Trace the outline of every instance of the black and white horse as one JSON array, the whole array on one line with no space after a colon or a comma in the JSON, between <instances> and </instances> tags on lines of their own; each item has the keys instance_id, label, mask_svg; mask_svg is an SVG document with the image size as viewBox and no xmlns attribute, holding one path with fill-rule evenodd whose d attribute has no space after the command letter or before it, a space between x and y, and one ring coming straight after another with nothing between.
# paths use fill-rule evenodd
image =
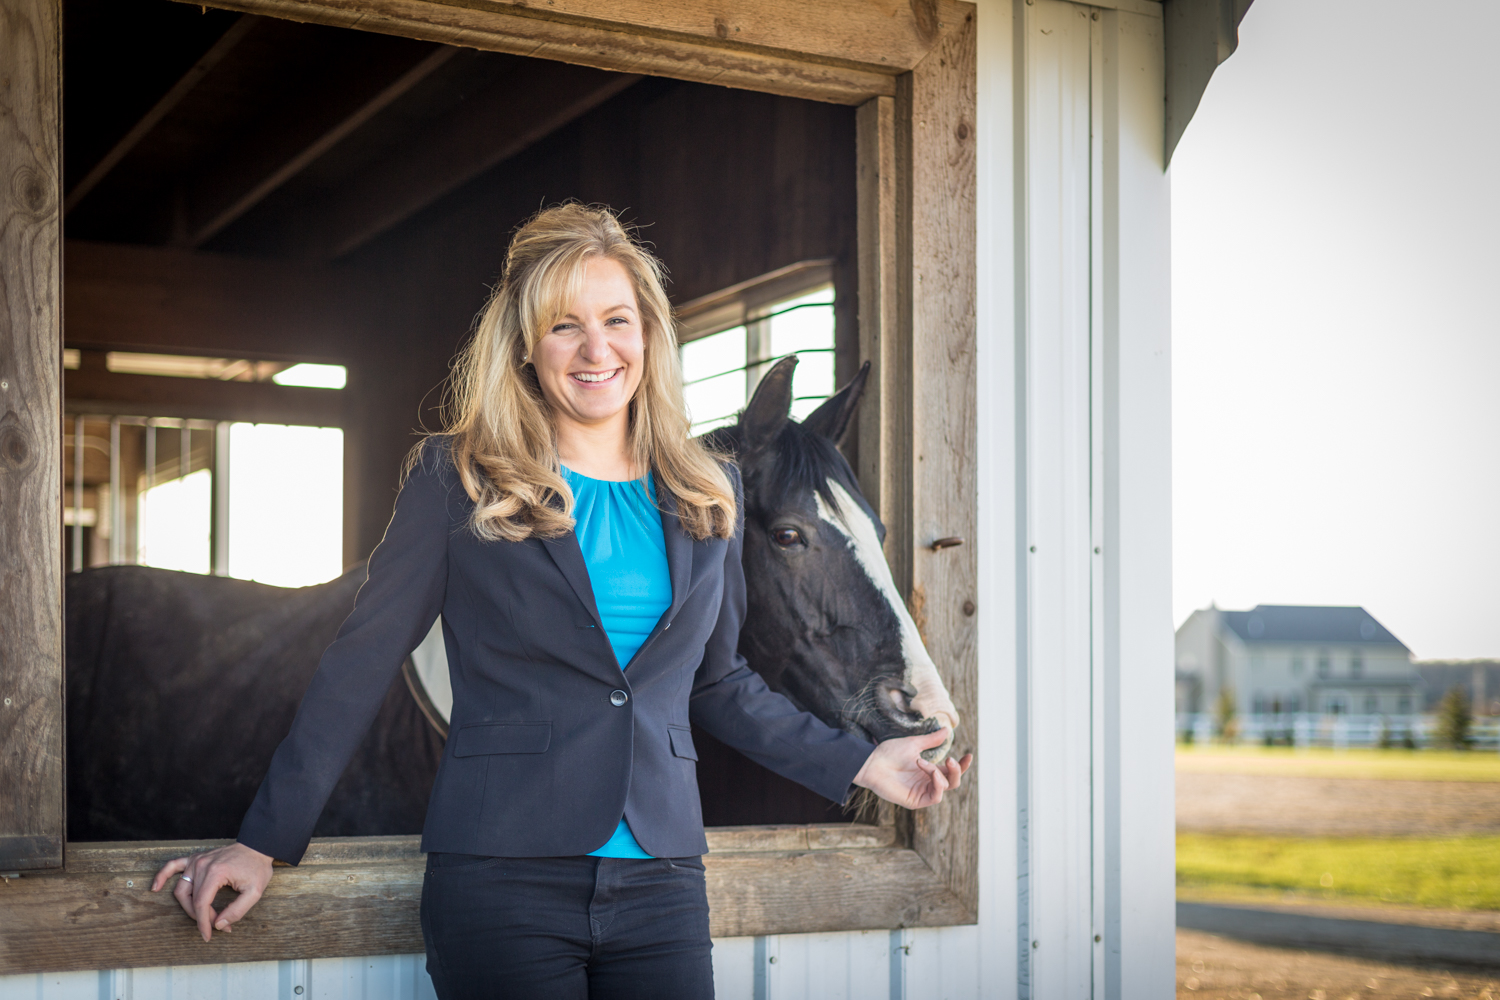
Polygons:
<instances>
[{"instance_id":1,"label":"black and white horse","mask_svg":"<svg viewBox=\"0 0 1500 1000\"><path fill-rule=\"evenodd\" d=\"M77 841L232 837L325 647L347 614L365 572L362 566L327 584L295 590L140 567L106 567L69 577L67 650L69 838ZM899 594L880 546L884 531L838 448L860 401L866 370L800 424L789 418L794 357L770 369L736 425L713 433L710 444L738 458L745 481L747 611L740 650L770 686L829 723L876 741L957 725L958 714ZM452 696L438 626L413 654L332 796L316 831L321 836L417 832L442 748ZM821 800L705 740L699 769L709 823L796 821L831 818ZM770 810L743 807L755 799L777 802ZM801 811L785 803L801 795ZM940 760L948 744L928 754Z\"/></svg>"}]
</instances>

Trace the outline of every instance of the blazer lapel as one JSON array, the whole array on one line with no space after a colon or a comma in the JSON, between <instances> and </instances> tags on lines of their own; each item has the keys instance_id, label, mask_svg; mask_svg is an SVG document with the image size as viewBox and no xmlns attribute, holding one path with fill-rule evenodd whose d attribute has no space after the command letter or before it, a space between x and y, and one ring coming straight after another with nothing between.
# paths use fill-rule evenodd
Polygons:
<instances>
[{"instance_id":1,"label":"blazer lapel","mask_svg":"<svg viewBox=\"0 0 1500 1000\"><path fill-rule=\"evenodd\" d=\"M670 623L680 609L690 589L694 551L694 541L682 527L676 512L676 499L669 495L662 506L661 514L668 566L672 587L672 602L657 628Z\"/></svg>"},{"instance_id":2,"label":"blazer lapel","mask_svg":"<svg viewBox=\"0 0 1500 1000\"><path fill-rule=\"evenodd\" d=\"M542 543L587 610L602 633L604 629L592 588L586 565L576 533L570 530L567 534L554 538L542 538Z\"/></svg>"}]
</instances>

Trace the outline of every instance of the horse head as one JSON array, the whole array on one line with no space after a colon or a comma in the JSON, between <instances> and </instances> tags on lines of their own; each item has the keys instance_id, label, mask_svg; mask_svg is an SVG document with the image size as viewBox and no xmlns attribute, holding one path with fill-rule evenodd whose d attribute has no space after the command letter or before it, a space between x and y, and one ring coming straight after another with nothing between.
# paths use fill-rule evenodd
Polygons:
<instances>
[{"instance_id":1,"label":"horse head","mask_svg":"<svg viewBox=\"0 0 1500 1000\"><path fill-rule=\"evenodd\" d=\"M741 630L740 651L770 686L827 723L875 742L957 726L958 714L897 587L883 552L884 526L863 495L839 445L849 428L868 377L868 363L850 382L800 423L790 418L795 355L778 361L764 377L736 424L710 433L707 443L736 457L744 480L744 568L747 590L747 614ZM935 762L946 756L953 740L924 754Z\"/></svg>"}]
</instances>

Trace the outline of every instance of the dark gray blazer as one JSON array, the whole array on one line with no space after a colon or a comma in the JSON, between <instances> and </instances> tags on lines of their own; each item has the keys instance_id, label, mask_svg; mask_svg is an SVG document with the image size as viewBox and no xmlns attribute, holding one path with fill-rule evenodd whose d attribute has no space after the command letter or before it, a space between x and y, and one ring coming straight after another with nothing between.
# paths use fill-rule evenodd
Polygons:
<instances>
[{"instance_id":1,"label":"dark gray blazer","mask_svg":"<svg viewBox=\"0 0 1500 1000\"><path fill-rule=\"evenodd\" d=\"M696 541L683 531L665 493L662 516L673 601L623 674L603 630L577 536L519 542L482 542L467 527L472 504L458 480L444 437L428 440L397 501L393 519L371 559L355 608L326 652L239 832L238 841L283 861L300 861L326 799L371 723L402 662L441 612L454 698L450 731L429 804L422 844L423 851L516 857L581 856L605 844L623 813L642 848L658 857L683 857L706 852L690 722L752 759L834 801L844 800L872 745L828 726L767 687L736 650L746 605L740 538Z\"/></svg>"}]
</instances>

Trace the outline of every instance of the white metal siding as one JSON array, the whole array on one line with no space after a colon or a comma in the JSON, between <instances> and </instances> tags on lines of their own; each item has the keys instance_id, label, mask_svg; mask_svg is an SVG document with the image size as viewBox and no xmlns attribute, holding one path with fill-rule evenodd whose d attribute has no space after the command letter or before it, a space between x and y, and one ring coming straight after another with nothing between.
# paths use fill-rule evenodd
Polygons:
<instances>
[{"instance_id":1,"label":"white metal siding","mask_svg":"<svg viewBox=\"0 0 1500 1000\"><path fill-rule=\"evenodd\" d=\"M274 1000L436 1000L422 955L226 964L25 975L0 977L0 1000Z\"/></svg>"},{"instance_id":2,"label":"white metal siding","mask_svg":"<svg viewBox=\"0 0 1500 1000\"><path fill-rule=\"evenodd\" d=\"M978 979L978 927L790 935L720 939L713 944L716 991L719 1000L971 1000L982 995ZM0 977L0 1000L436 1000L422 955L92 971Z\"/></svg>"}]
</instances>

